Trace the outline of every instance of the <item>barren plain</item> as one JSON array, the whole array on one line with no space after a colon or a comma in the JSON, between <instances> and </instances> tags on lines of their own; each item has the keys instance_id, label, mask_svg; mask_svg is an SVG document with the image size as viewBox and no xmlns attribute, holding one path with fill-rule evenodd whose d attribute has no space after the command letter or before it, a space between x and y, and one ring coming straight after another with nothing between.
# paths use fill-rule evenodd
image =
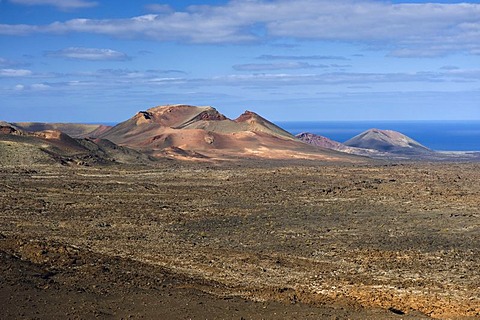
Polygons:
<instances>
[{"instance_id":1,"label":"barren plain","mask_svg":"<svg viewBox=\"0 0 480 320\"><path fill-rule=\"evenodd\" d=\"M83 318L246 319L417 319L428 318L451 319L480 319L480 163L400 163L346 164L258 160L218 163L183 163L165 160L154 167L126 166L71 167L56 165L0 166L0 279L1 319L30 318Z\"/></svg>"}]
</instances>

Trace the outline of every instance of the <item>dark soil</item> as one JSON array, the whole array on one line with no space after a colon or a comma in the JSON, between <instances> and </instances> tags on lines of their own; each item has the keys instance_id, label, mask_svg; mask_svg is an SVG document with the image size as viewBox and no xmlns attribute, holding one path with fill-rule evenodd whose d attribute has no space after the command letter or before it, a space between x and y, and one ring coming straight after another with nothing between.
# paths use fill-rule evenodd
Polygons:
<instances>
[{"instance_id":1,"label":"dark soil","mask_svg":"<svg viewBox=\"0 0 480 320\"><path fill-rule=\"evenodd\" d=\"M359 165L329 165L313 163L291 163L179 164L174 162L157 167L114 167L80 168L45 166L0 168L0 285L0 319L41 318L254 319L402 319L427 317L461 319L480 318L480 164L430 164L426 163Z\"/></svg>"}]
</instances>

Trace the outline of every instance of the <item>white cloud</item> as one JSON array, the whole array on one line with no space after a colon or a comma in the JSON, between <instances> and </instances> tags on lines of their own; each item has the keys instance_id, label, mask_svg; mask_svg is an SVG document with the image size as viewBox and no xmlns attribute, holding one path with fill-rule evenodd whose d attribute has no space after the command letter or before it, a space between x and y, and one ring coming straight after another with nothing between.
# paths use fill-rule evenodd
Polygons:
<instances>
[{"instance_id":1,"label":"white cloud","mask_svg":"<svg viewBox=\"0 0 480 320\"><path fill-rule=\"evenodd\" d=\"M270 95L275 98L282 95L303 97L307 95L311 96L319 92L343 92L347 90L373 92L371 91L397 90L399 95L406 90L422 91L429 90L451 91L460 90L478 90L480 81L480 69L440 68L433 72L400 72L396 73L382 72L334 72L308 73L270 72L249 74L241 72L236 74L197 78L185 76L176 71L156 70L101 69L96 71L59 74L54 78L49 74L36 73L27 79L34 80L33 84L29 83L19 84L12 83L5 92L16 93L25 92L25 94L46 93L63 97L76 94L83 97L107 94L114 96L120 94L127 96L138 94L145 95L165 93L165 94L176 93L180 97L190 92L206 90L216 90L216 92L235 92L239 98L256 95L244 94L255 90L263 96Z\"/></svg>"},{"instance_id":2,"label":"white cloud","mask_svg":"<svg viewBox=\"0 0 480 320\"><path fill-rule=\"evenodd\" d=\"M98 5L97 2L90 1L84 0L8 0L11 2L17 4L30 6L39 5L48 5L56 7L63 10L68 9L76 9L93 7Z\"/></svg>"},{"instance_id":3,"label":"white cloud","mask_svg":"<svg viewBox=\"0 0 480 320\"><path fill-rule=\"evenodd\" d=\"M42 91L47 90L53 88L49 85L44 83L33 83L35 84L26 85L22 84L18 84L12 87L13 91L21 92L22 91Z\"/></svg>"},{"instance_id":4,"label":"white cloud","mask_svg":"<svg viewBox=\"0 0 480 320\"><path fill-rule=\"evenodd\" d=\"M59 75L56 79L63 79L59 83L45 78L48 82L43 83L53 88L60 88L66 86L91 86L96 88L108 85L112 87L121 87L126 86L130 88L155 85L164 87L173 86L177 89L181 87L186 88L198 88L216 86L229 86L238 87L247 86L253 88L265 89L267 87L298 86L313 86L317 87L328 86L340 86L365 85L401 83L445 84L452 83L467 83L476 84L480 83L480 69L442 69L437 72L414 72L410 73L402 72L395 73L340 72L306 73L276 73L268 72L262 73L221 75L204 78L191 78L182 76L180 71L156 70L141 71L117 69L104 69L93 72L85 72ZM69 80L64 81L65 77Z\"/></svg>"},{"instance_id":5,"label":"white cloud","mask_svg":"<svg viewBox=\"0 0 480 320\"><path fill-rule=\"evenodd\" d=\"M335 72L294 74L290 73L267 73L245 74L234 74L226 76L220 76L208 79L185 79L189 84L206 85L246 86L258 88L288 86L339 86L364 85L402 83L421 83L425 84L465 82L474 83L480 83L480 69L468 69L464 70L443 70L440 72L416 72L408 73L404 72L392 73L385 73Z\"/></svg>"},{"instance_id":6,"label":"white cloud","mask_svg":"<svg viewBox=\"0 0 480 320\"><path fill-rule=\"evenodd\" d=\"M22 69L0 69L0 76L3 77L23 77L32 75L32 73L30 70Z\"/></svg>"},{"instance_id":7,"label":"white cloud","mask_svg":"<svg viewBox=\"0 0 480 320\"><path fill-rule=\"evenodd\" d=\"M244 64L234 65L233 68L238 71L256 71L277 70L281 70L304 69L327 68L327 65L314 65L309 63L301 62L286 62L282 63L272 63L250 64Z\"/></svg>"},{"instance_id":8,"label":"white cloud","mask_svg":"<svg viewBox=\"0 0 480 320\"><path fill-rule=\"evenodd\" d=\"M360 73L335 72L329 72L331 73L313 74L306 73L302 74L276 73L265 73L238 75L221 76L207 81L220 84L237 86L241 85L258 86L260 89L263 85L274 86L291 86L295 85L302 86L315 85L313 86L336 85L376 83L397 83L402 82L406 83L411 82L436 82L444 80L438 74L428 73Z\"/></svg>"},{"instance_id":9,"label":"white cloud","mask_svg":"<svg viewBox=\"0 0 480 320\"><path fill-rule=\"evenodd\" d=\"M168 69L170 70L147 70L143 71L124 69L100 69L95 72L84 74L90 76L98 78L104 78L127 79L149 79L157 77L160 75L171 74L177 74L184 75L185 72L178 70Z\"/></svg>"},{"instance_id":10,"label":"white cloud","mask_svg":"<svg viewBox=\"0 0 480 320\"><path fill-rule=\"evenodd\" d=\"M352 41L392 49L392 55L399 56L425 55L432 56L458 51L465 51L477 54L480 50L480 4L466 3L443 4L423 3L414 4L410 3L396 4L382 1L360 0L300 0L296 1L284 0L263 1L259 0L234 0L225 5L215 6L192 6L183 12L171 12L168 7L151 5L151 12L160 11L161 13L123 19L75 19L42 26L32 25L0 25L0 34L20 35L38 32L53 33L79 32L100 34L123 38L145 38L161 41L176 41L192 43L234 43L286 38L330 41ZM65 3L77 3L72 0ZM65 1L50 1L57 3Z\"/></svg>"},{"instance_id":11,"label":"white cloud","mask_svg":"<svg viewBox=\"0 0 480 320\"><path fill-rule=\"evenodd\" d=\"M96 61L102 60L106 60L123 61L131 59L124 53L109 49L88 48L78 47L70 47L61 50L55 51L50 51L46 53L46 56L53 57L59 57L71 59L85 60Z\"/></svg>"},{"instance_id":12,"label":"white cloud","mask_svg":"<svg viewBox=\"0 0 480 320\"><path fill-rule=\"evenodd\" d=\"M50 86L46 84L40 83L35 83L37 84L33 84L29 87L33 90L46 90L50 88Z\"/></svg>"},{"instance_id":13,"label":"white cloud","mask_svg":"<svg viewBox=\"0 0 480 320\"><path fill-rule=\"evenodd\" d=\"M41 32L42 28L38 27L38 26L22 24L12 25L4 24L0 24L0 34L7 35L19 36L23 36L38 32Z\"/></svg>"},{"instance_id":14,"label":"white cloud","mask_svg":"<svg viewBox=\"0 0 480 320\"><path fill-rule=\"evenodd\" d=\"M300 56L290 55L262 55L257 58L257 59L264 60L348 60L346 57L338 56L313 55Z\"/></svg>"}]
</instances>

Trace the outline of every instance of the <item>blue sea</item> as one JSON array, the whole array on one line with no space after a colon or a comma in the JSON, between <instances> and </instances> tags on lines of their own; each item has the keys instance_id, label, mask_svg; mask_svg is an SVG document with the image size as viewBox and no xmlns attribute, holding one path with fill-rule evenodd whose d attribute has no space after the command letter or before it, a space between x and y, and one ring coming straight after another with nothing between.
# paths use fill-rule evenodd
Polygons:
<instances>
[{"instance_id":1,"label":"blue sea","mask_svg":"<svg viewBox=\"0 0 480 320\"><path fill-rule=\"evenodd\" d=\"M310 122L276 122L276 124L292 134L297 134L303 132L308 132L324 136L336 141L344 142L366 130L373 128L398 131L421 143L431 149L439 151L480 151L480 121L474 121L332 121Z\"/></svg>"}]
</instances>

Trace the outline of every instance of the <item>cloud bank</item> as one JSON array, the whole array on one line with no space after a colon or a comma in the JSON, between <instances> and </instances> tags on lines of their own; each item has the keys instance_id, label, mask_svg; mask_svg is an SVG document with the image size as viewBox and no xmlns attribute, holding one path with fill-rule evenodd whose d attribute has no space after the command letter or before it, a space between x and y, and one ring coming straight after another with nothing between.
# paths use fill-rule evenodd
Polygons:
<instances>
[{"instance_id":1,"label":"cloud bank","mask_svg":"<svg viewBox=\"0 0 480 320\"><path fill-rule=\"evenodd\" d=\"M260 72L252 74L236 74L194 78L187 77L182 70L144 70L118 69L102 69L90 72L80 72L56 74L49 74L33 73L29 70L21 69L0 69L0 77L16 78L17 82L34 78L35 81L44 80L43 84L58 90L79 88L83 90L87 88L94 90L107 86L111 88L161 88L172 88L179 90L195 88L230 87L240 88L244 87L255 88L266 91L272 88L280 88L284 86L310 86L319 89L347 86L351 88L369 87L378 84L416 83L433 84L447 83L452 84L459 83L463 87L465 83L476 84L480 79L480 69L441 69L436 72L415 72L411 73L401 72L393 73L369 72L325 72L317 74L313 73L303 73L297 74Z\"/></svg>"},{"instance_id":2,"label":"cloud bank","mask_svg":"<svg viewBox=\"0 0 480 320\"><path fill-rule=\"evenodd\" d=\"M304 69L327 68L329 65L316 65L308 63L302 62L287 62L283 63L273 63L251 64L244 64L234 65L232 69L239 71L256 71L277 70L285 70Z\"/></svg>"},{"instance_id":3,"label":"cloud bank","mask_svg":"<svg viewBox=\"0 0 480 320\"><path fill-rule=\"evenodd\" d=\"M32 75L32 71L24 69L0 69L0 77L24 77Z\"/></svg>"},{"instance_id":4,"label":"cloud bank","mask_svg":"<svg viewBox=\"0 0 480 320\"><path fill-rule=\"evenodd\" d=\"M468 3L443 4L427 3L419 4L413 3L395 4L381 1L359 0L300 0L296 1L284 0L234 0L225 5L209 6L191 6L185 11L173 11L167 6L149 6L151 14L123 19L76 19L44 25L12 24L0 24L0 34L9 35L25 35L35 33L63 34L73 32L100 34L120 38L141 38L159 41L172 41L209 44L256 42L287 38L305 40L358 42L390 49L390 55L399 57L422 56L436 56L458 51L464 51L474 54L480 54L480 4ZM18 3L31 4L39 3L70 7L93 6L94 2L79 0L10 0Z\"/></svg>"},{"instance_id":5,"label":"cloud bank","mask_svg":"<svg viewBox=\"0 0 480 320\"><path fill-rule=\"evenodd\" d=\"M124 53L109 49L86 48L80 47L70 47L61 50L55 51L49 51L45 53L46 56L51 57L60 57L64 58L81 60L98 61L105 61L109 60L114 61L123 61L131 59Z\"/></svg>"}]
</instances>

